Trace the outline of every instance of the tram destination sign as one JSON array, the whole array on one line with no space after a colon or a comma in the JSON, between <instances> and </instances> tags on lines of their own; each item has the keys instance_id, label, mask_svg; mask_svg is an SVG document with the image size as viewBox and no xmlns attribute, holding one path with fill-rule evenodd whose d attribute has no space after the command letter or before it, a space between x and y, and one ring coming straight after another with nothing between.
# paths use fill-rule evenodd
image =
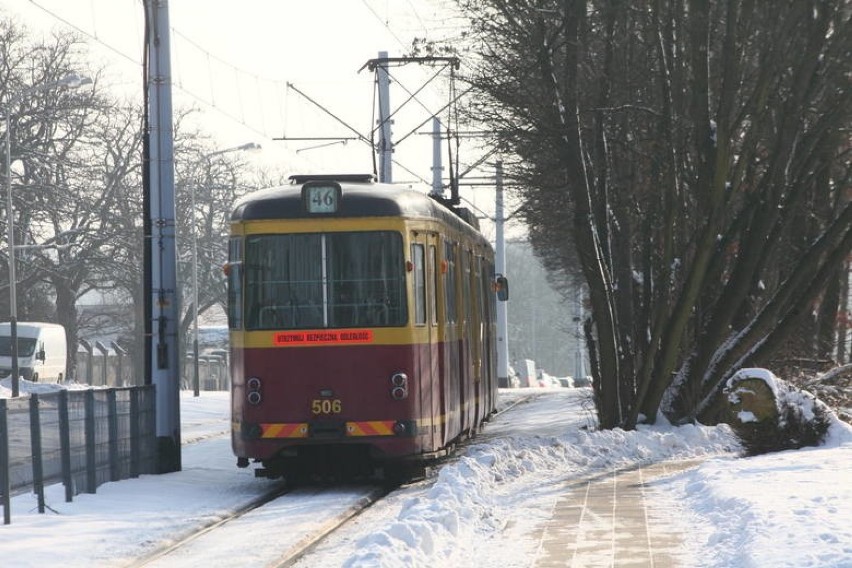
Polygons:
<instances>
[{"instance_id":1,"label":"tram destination sign","mask_svg":"<svg viewBox=\"0 0 852 568\"><path fill-rule=\"evenodd\" d=\"M302 192L303 203L306 211L310 214L332 214L337 212L339 208L342 192L340 185L336 183L326 182L321 183L315 182L308 182L303 185Z\"/></svg>"},{"instance_id":2,"label":"tram destination sign","mask_svg":"<svg viewBox=\"0 0 852 568\"><path fill-rule=\"evenodd\" d=\"M368 329L349 329L345 330L312 330L277 332L273 334L273 344L277 346L331 345L332 344L360 344L373 342L373 331Z\"/></svg>"}]
</instances>

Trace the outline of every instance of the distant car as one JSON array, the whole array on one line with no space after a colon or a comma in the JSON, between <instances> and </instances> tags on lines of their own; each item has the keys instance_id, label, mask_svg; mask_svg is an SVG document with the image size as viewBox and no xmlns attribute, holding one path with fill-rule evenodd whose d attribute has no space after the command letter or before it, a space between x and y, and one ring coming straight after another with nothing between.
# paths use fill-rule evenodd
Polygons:
<instances>
[{"instance_id":1,"label":"distant car","mask_svg":"<svg viewBox=\"0 0 852 568\"><path fill-rule=\"evenodd\" d=\"M573 377L560 377L562 378L558 378L558 380L560 384L563 388L571 388L574 386L574 382L572 378Z\"/></svg>"},{"instance_id":2,"label":"distant car","mask_svg":"<svg viewBox=\"0 0 852 568\"><path fill-rule=\"evenodd\" d=\"M59 382L64 379L66 372L66 353L67 345L65 328L59 324L39 322L16 322L17 365L19 376L28 381ZM12 373L12 351L11 322L0 323L0 378L9 377Z\"/></svg>"},{"instance_id":3,"label":"distant car","mask_svg":"<svg viewBox=\"0 0 852 568\"><path fill-rule=\"evenodd\" d=\"M580 388L583 387L587 387L591 386L591 377L586 376L584 377L576 377L573 379L574 387Z\"/></svg>"},{"instance_id":4,"label":"distant car","mask_svg":"<svg viewBox=\"0 0 852 568\"><path fill-rule=\"evenodd\" d=\"M204 354L213 356L221 358L223 362L227 362L228 360L229 351L224 349L211 349L205 351Z\"/></svg>"},{"instance_id":5,"label":"distant car","mask_svg":"<svg viewBox=\"0 0 852 568\"><path fill-rule=\"evenodd\" d=\"M547 374L548 373L543 373L538 380L538 386L542 387L551 388L561 388L561 384L557 378Z\"/></svg>"}]
</instances>

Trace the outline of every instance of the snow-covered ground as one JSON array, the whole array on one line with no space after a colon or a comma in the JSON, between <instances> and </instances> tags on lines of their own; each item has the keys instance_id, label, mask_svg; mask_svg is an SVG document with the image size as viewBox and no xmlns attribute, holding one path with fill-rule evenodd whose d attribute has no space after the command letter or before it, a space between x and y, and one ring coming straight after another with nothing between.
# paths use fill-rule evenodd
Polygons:
<instances>
[{"instance_id":1,"label":"snow-covered ground","mask_svg":"<svg viewBox=\"0 0 852 568\"><path fill-rule=\"evenodd\" d=\"M671 458L704 458L699 467L653 482L651 518L687 535L682 552L688 566L745 567L774 566L852 567L852 427L836 421L827 446L742 459L727 427L640 427L636 432L589 430L592 418L587 389L552 389L501 390L501 407L528 393L536 397L497 416L459 458L444 466L435 478L399 489L330 544L320 547L299 566L531 566L537 544L531 536L547 519L557 496L554 487L598 471ZM25 567L124 566L162 542L218 517L267 489L269 481L255 479L251 471L237 469L227 439L228 393L203 392L200 397L182 393L183 471L102 485L96 495L80 495L67 504L60 486L47 490L48 513L39 515L32 494L12 499L12 525L0 526L0 565ZM203 565L244 566L240 559L227 557L228 542L217 542L219 563ZM233 538L264 540L249 527ZM282 526L293 531L297 519L282 519ZM200 565L189 557L185 566Z\"/></svg>"}]
</instances>

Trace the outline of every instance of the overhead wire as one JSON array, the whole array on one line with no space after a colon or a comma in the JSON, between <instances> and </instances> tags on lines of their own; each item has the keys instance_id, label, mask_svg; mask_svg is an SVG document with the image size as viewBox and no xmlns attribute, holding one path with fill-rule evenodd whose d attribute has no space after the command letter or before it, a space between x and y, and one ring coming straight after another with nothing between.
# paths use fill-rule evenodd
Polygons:
<instances>
[{"instance_id":1,"label":"overhead wire","mask_svg":"<svg viewBox=\"0 0 852 568\"><path fill-rule=\"evenodd\" d=\"M391 28L388 23L387 20L383 20L379 14L375 10L366 0L362 0L362 2L378 21L386 28L389 33L397 42L402 47L407 47L405 43L401 40Z\"/></svg>"},{"instance_id":2,"label":"overhead wire","mask_svg":"<svg viewBox=\"0 0 852 568\"><path fill-rule=\"evenodd\" d=\"M241 90L241 76L253 77L256 86L266 82L270 84L279 92L284 89L285 105L291 85L287 81L267 78L241 68L210 51L183 32L171 26L171 34L206 56L210 93L209 98L202 95L178 78L173 84L178 90L198 103L256 134L268 138L274 137L264 127L258 128L248 122ZM139 58L129 55L101 38L97 31L97 21L94 4L90 2L93 31L87 30L64 17L38 0L27 0L35 7L57 21L80 33L121 58L144 70L144 63L140 63ZM213 87L214 63L218 63L228 67L233 71L236 85L239 111L235 112L226 108L217 101L216 91ZM408 47L391 27L386 19L382 19L380 15L367 0L361 1L376 20L380 22L401 47ZM429 31L413 4L407 0L418 22L425 32ZM419 105L429 112L428 107L415 95L425 88L425 84L415 93L407 92ZM260 88L256 88L258 95L258 108L261 114L261 122L265 124ZM179 68L180 62L180 50L172 50ZM394 160L395 163L419 179L423 178L412 173L410 169L403 166ZM281 123L286 125L286 111ZM372 139L369 144L374 148ZM373 157L375 171L375 154Z\"/></svg>"},{"instance_id":3,"label":"overhead wire","mask_svg":"<svg viewBox=\"0 0 852 568\"><path fill-rule=\"evenodd\" d=\"M447 65L445 65L439 69L413 93L404 86L402 82L388 72L389 77L394 80L396 84L400 86L409 96L404 102L398 105L396 110L394 110L386 120L389 121L409 102L413 100L417 102L430 116L428 120L435 114L416 96L422 91L437 77L443 72ZM412 134L426 122L424 121L411 132L405 135L403 138L396 142L397 144ZM375 129L379 129L384 125L380 125Z\"/></svg>"},{"instance_id":4,"label":"overhead wire","mask_svg":"<svg viewBox=\"0 0 852 568\"><path fill-rule=\"evenodd\" d=\"M197 102L215 111L255 133L268 138L272 137L268 133L253 126L246 121L244 115L240 117L231 112L224 109L216 103L215 94L212 83L212 70L208 64L208 76L211 80L211 96L209 100L191 89L179 80L172 85ZM27 0L35 7L54 19L85 36L127 61L140 68L145 67L138 59L126 53L100 38L96 31L91 32L60 15L37 0ZM252 75L261 80L276 84L283 85L284 81L259 77L255 74L245 71L217 56L172 26L171 32L206 55L209 59L214 59L234 69L235 73L242 72L247 75ZM240 112L244 112L243 107Z\"/></svg>"},{"instance_id":5,"label":"overhead wire","mask_svg":"<svg viewBox=\"0 0 852 568\"><path fill-rule=\"evenodd\" d=\"M46 7L42 5L36 0L27 0L33 5L55 19L86 36L94 40L109 50L137 66L142 67L142 65L139 61L116 48L101 40L95 35L82 28Z\"/></svg>"}]
</instances>

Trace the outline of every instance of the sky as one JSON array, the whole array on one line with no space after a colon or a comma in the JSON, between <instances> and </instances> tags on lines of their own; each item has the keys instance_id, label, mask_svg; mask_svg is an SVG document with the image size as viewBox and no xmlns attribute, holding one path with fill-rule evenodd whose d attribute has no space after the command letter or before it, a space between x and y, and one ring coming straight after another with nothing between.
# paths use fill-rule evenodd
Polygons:
<instances>
[{"instance_id":1,"label":"sky","mask_svg":"<svg viewBox=\"0 0 852 568\"><path fill-rule=\"evenodd\" d=\"M427 480L404 486L369 509L357 522L298 562L297 566L394 567L428 566L434 568L478 565L482 568L534 566L540 556L542 527L573 481L616 469L665 460L695 461L694 467L656 479L646 487L649 521L657 535L683 535L675 554L681 566L721 568L786 567L849 568L852 564L852 426L834 420L825 446L743 458L728 427L654 425L627 432L620 430L594 431L589 389L501 389L498 414L475 440ZM0 527L0 552L5 567L122 567L193 528L208 524L260 495L271 482L254 478L250 470L236 468L228 437L228 392L204 392L198 397L182 392L183 470L102 485L94 495L79 495L66 504L61 486L47 488L47 513L37 514L35 496L25 494L12 499L12 524ZM229 530L207 533L179 557L153 564L167 567L262 566L277 558L281 546L290 546L363 499L368 490L354 485L324 489L298 490L235 522ZM610 565L607 553L576 565ZM532 400L508 408L528 394Z\"/></svg>"},{"instance_id":2,"label":"sky","mask_svg":"<svg viewBox=\"0 0 852 568\"><path fill-rule=\"evenodd\" d=\"M169 0L168 5L171 33L173 99L176 112L196 108L189 119L209 133L220 150L253 142L264 149L245 157L257 165L286 173L359 173L372 171L372 154L369 145L353 140L284 141L280 138L353 137L352 129L367 137L377 118L374 112L374 75L364 65L385 50L391 58L408 55L414 38L456 38L465 25L449 11L452 0L244 0L237 4L223 0ZM3 0L0 8L37 33L71 29L82 36L89 46L90 74L100 73L99 83L124 96L141 97L141 72L144 20L141 0ZM449 101L447 72L420 90L438 69L417 64L392 69L391 104L394 114L393 139L400 142L395 148L394 182L422 184L431 181L432 152L431 123L418 127ZM462 188L462 195L485 214L493 214L494 194L492 188ZM461 169L481 159L484 151L478 141L462 140ZM482 172L493 176L493 165ZM446 163L447 146L441 152Z\"/></svg>"}]
</instances>

